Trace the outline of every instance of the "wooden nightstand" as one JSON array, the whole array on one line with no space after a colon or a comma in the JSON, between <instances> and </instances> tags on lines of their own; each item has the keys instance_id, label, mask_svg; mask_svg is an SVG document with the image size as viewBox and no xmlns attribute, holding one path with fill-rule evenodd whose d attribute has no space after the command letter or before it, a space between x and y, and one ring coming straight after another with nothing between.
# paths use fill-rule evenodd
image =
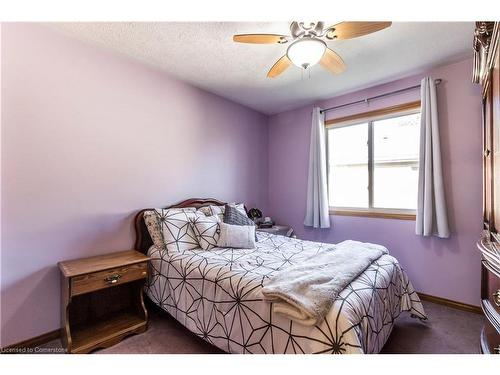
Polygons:
<instances>
[{"instance_id":1,"label":"wooden nightstand","mask_svg":"<svg viewBox=\"0 0 500 375\"><path fill-rule=\"evenodd\" d=\"M256 231L264 232L273 234L277 235L281 235L289 237L296 238L296 234L295 236L292 226L282 225L273 225L272 227L266 228L256 228Z\"/></svg>"},{"instance_id":2,"label":"wooden nightstand","mask_svg":"<svg viewBox=\"0 0 500 375\"><path fill-rule=\"evenodd\" d=\"M70 261L58 262L61 273L61 308L62 338L63 344L69 353L87 353L97 348L107 347L115 344L130 334L147 331L148 316L143 299L143 286L148 274L148 257L136 250L129 250Z\"/></svg>"}]
</instances>

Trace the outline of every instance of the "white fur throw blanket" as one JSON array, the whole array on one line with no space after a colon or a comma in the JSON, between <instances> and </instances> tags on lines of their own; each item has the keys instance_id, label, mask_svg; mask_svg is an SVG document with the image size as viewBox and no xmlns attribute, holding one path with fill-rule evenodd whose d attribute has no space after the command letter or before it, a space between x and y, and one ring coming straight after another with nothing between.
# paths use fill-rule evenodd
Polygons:
<instances>
[{"instance_id":1,"label":"white fur throw blanket","mask_svg":"<svg viewBox=\"0 0 500 375\"><path fill-rule=\"evenodd\" d=\"M321 323L328 312L339 293L374 261L384 254L389 253L385 247L378 245L348 240L331 247L309 259L306 264L293 266L283 270L270 279L268 283L262 288L262 292L266 299L273 303L273 311L284 315L304 325L315 325Z\"/></svg>"}]
</instances>

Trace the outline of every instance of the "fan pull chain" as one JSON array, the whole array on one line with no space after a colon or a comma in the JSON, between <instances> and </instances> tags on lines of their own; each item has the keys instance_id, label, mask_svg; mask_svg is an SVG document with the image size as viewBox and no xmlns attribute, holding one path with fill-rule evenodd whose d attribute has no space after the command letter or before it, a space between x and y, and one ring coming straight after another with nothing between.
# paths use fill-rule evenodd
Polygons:
<instances>
[{"instance_id":1,"label":"fan pull chain","mask_svg":"<svg viewBox=\"0 0 500 375\"><path fill-rule=\"evenodd\" d=\"M301 69L301 79L303 82L304 78L304 72L307 72L307 78L310 79L311 79L311 69L312 68L308 67L304 69Z\"/></svg>"}]
</instances>

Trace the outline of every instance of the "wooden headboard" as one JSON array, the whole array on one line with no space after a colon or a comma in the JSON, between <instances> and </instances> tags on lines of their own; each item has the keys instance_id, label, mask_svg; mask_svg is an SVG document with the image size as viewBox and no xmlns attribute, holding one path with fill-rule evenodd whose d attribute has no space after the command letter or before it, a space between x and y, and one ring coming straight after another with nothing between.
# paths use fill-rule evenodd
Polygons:
<instances>
[{"instance_id":1,"label":"wooden headboard","mask_svg":"<svg viewBox=\"0 0 500 375\"><path fill-rule=\"evenodd\" d=\"M153 242L149 234L148 230L144 221L143 215L145 211L152 210L152 208L144 209L138 212L135 218L135 226L136 234L135 249L145 254L153 244ZM198 208L203 206L214 205L224 205L225 203L218 200L209 198L207 199L196 198L192 198L164 208L173 208L194 207Z\"/></svg>"}]
</instances>

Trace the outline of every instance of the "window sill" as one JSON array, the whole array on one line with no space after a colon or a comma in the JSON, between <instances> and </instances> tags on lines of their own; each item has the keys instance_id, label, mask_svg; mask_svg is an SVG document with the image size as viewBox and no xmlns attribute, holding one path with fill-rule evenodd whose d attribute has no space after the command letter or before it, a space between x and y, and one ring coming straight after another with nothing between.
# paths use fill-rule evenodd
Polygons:
<instances>
[{"instance_id":1,"label":"window sill","mask_svg":"<svg viewBox=\"0 0 500 375\"><path fill-rule=\"evenodd\" d=\"M405 220L416 220L416 214L410 211L397 212L391 211L382 211L355 209L331 208L329 210L330 215L347 216L369 217L376 218L394 219Z\"/></svg>"}]
</instances>

